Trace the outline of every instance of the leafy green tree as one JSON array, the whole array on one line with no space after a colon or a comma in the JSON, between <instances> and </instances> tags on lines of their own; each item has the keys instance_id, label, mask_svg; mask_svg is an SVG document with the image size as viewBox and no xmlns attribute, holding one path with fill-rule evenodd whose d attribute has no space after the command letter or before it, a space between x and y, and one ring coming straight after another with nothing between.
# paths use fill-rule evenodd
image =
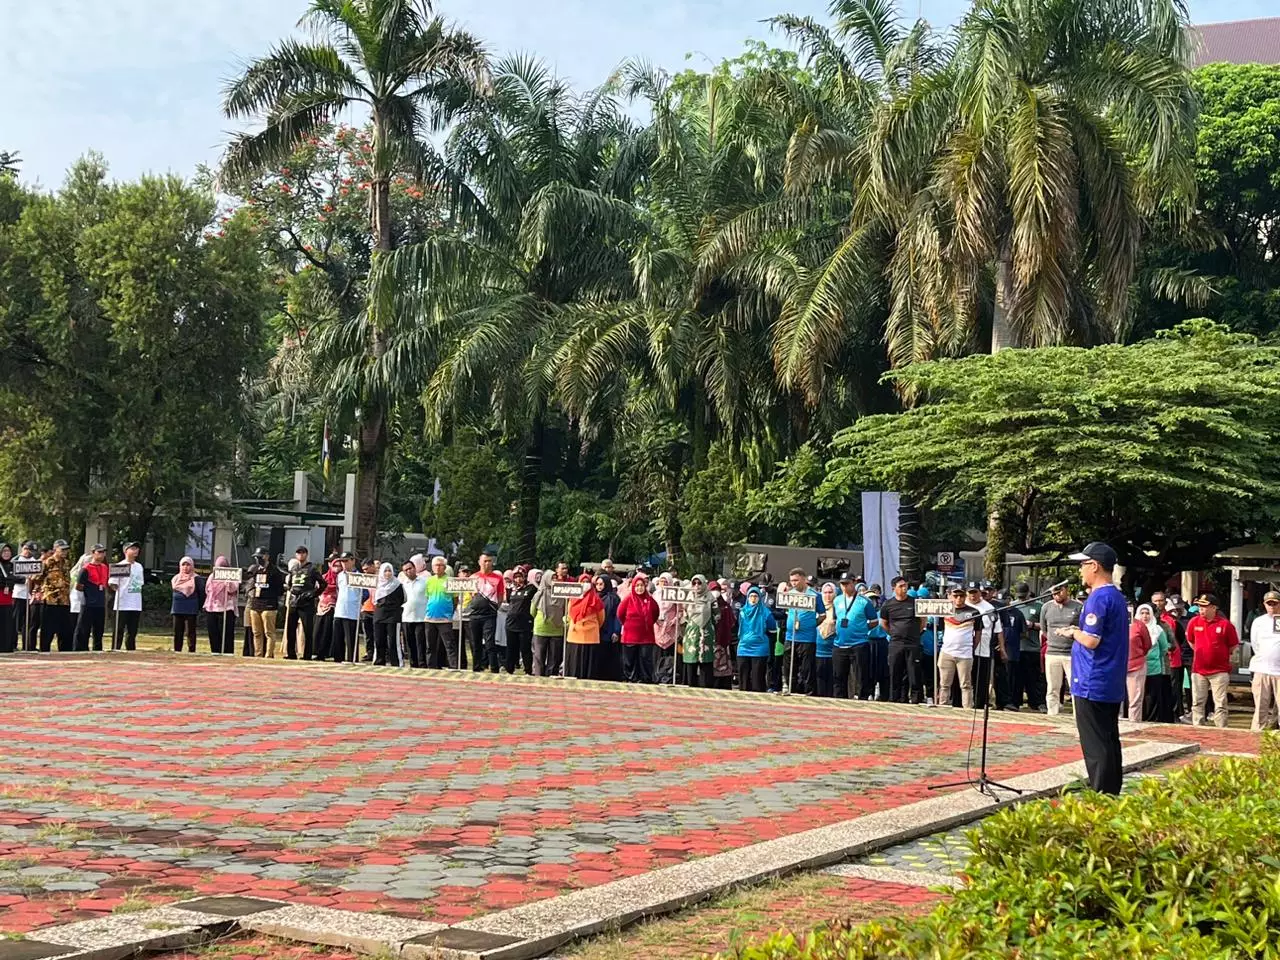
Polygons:
<instances>
[{"instance_id":1,"label":"leafy green tree","mask_svg":"<svg viewBox=\"0 0 1280 960\"><path fill-rule=\"evenodd\" d=\"M392 186L397 173L409 173L419 181L453 191L458 186L429 145L429 135L440 131L456 111L474 99L487 77L487 59L478 41L435 15L431 0L313 0L299 25L310 28L316 41L283 40L226 88L223 107L231 119L264 119L263 129L235 137L223 162L223 177L235 182L283 161L298 148L319 135L340 112L355 108L368 109L372 132L369 155L370 233L375 254L388 254L394 247L396 228L392 218ZM350 413L359 410L356 550L368 556L376 539L382 474L388 444L388 409L422 371L405 364L401 353L387 350L392 316L367 312L350 319L329 337L340 342L348 362L334 366L335 381Z\"/></svg>"},{"instance_id":2,"label":"leafy green tree","mask_svg":"<svg viewBox=\"0 0 1280 960\"><path fill-rule=\"evenodd\" d=\"M21 158L17 152L5 151L0 151L0 177L9 176L16 177L20 169L21 163Z\"/></svg>"},{"instance_id":3,"label":"leafy green tree","mask_svg":"<svg viewBox=\"0 0 1280 960\"><path fill-rule=\"evenodd\" d=\"M902 414L866 417L835 438L837 454L819 496L835 500L867 483L905 491L930 508L996 504L1009 523L1006 536L1023 553L1060 552L1094 538L1113 543L1132 576L1162 579L1177 570L1203 568L1225 543L1275 528L1280 509L1280 454L1272 440L1280 426L1280 350L1208 321L1193 321L1155 339L1128 346L1030 349L915 365L889 374L910 381L926 401Z\"/></svg>"},{"instance_id":4,"label":"leafy green tree","mask_svg":"<svg viewBox=\"0 0 1280 960\"><path fill-rule=\"evenodd\" d=\"M237 437L246 416L244 381L260 361L261 324L268 302L256 236L248 219L235 217L218 224L212 195L169 176L113 186L99 160L77 163L57 196L31 196L15 223L0 224L0 248L6 251L0 295L0 339L4 344L0 386L0 511L5 527L46 535L76 533L88 517L104 513L136 540L151 532L182 533L192 513L216 506L218 489L231 479Z\"/></svg>"},{"instance_id":5,"label":"leafy green tree","mask_svg":"<svg viewBox=\"0 0 1280 960\"><path fill-rule=\"evenodd\" d=\"M499 445L479 434L465 433L454 437L454 442L439 449L430 462L429 472L440 479L439 499L429 496L421 504L421 528L436 539L442 551L455 552L462 559L474 565L480 552L490 545L496 545L499 558L505 563L511 560L515 533L513 507L516 497L517 471L508 457L504 456Z\"/></svg>"}]
</instances>

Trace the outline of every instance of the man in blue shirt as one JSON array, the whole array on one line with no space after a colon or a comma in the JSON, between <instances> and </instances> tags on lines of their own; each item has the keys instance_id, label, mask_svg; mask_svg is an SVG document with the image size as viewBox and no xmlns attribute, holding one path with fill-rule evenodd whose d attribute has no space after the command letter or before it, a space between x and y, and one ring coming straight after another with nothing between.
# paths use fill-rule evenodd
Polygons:
<instances>
[{"instance_id":1,"label":"man in blue shirt","mask_svg":"<svg viewBox=\"0 0 1280 960\"><path fill-rule=\"evenodd\" d=\"M816 694L815 671L815 658L817 638L817 625L819 618L825 615L825 606L819 594L808 585L808 576L802 568L794 568L789 572L790 593L798 592L814 597L815 610L788 609L786 625L786 639L790 649L786 665L792 693Z\"/></svg>"},{"instance_id":2,"label":"man in blue shirt","mask_svg":"<svg viewBox=\"0 0 1280 960\"><path fill-rule=\"evenodd\" d=\"M1100 792L1118 795L1121 791L1123 775L1122 750L1118 727L1120 705L1126 698L1126 679L1129 649L1128 638L1129 617L1125 598L1113 581L1113 572L1117 562L1117 553L1106 543L1093 542L1069 558L1079 561L1082 581L1091 589L1081 615L1079 626L1058 628L1058 635L1073 639L1070 681L1073 707L1090 787Z\"/></svg>"},{"instance_id":3,"label":"man in blue shirt","mask_svg":"<svg viewBox=\"0 0 1280 960\"><path fill-rule=\"evenodd\" d=\"M835 598L832 605L836 628L833 640L833 655L834 697L846 699L860 699L863 678L870 675L869 625L877 616L874 606L864 594L855 593L856 579L846 571L839 579L840 592Z\"/></svg>"}]
</instances>

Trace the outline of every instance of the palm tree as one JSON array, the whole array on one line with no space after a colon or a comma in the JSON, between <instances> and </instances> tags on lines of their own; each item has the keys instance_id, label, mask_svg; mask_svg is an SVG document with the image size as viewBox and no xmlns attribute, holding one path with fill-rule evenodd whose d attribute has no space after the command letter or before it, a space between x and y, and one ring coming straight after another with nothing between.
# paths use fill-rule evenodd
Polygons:
<instances>
[{"instance_id":1,"label":"palm tree","mask_svg":"<svg viewBox=\"0 0 1280 960\"><path fill-rule=\"evenodd\" d=\"M625 115L608 86L581 96L536 60L517 56L494 64L491 97L474 103L461 114L445 145L446 162L472 187L451 231L396 251L376 274L386 298L377 309L420 319L414 337L406 338L402 349L433 360L434 369L423 395L431 428L443 434L455 422L496 417L500 428L523 448L518 518L520 561L533 561L548 430L556 413L555 381L572 327L572 308L580 304L614 302L633 294L632 270L624 243L641 229L634 196L651 160L644 136Z\"/></svg>"},{"instance_id":2,"label":"palm tree","mask_svg":"<svg viewBox=\"0 0 1280 960\"><path fill-rule=\"evenodd\" d=\"M1187 67L1188 15L1181 0L981 0L962 21L955 61L957 117L938 166L956 224L951 242L959 316L972 317L976 291L994 274L991 349L1112 341L1122 336L1145 223L1160 203L1189 206L1195 192L1192 165L1196 103ZM1004 504L988 504L987 577L998 580L1004 572Z\"/></svg>"},{"instance_id":3,"label":"palm tree","mask_svg":"<svg viewBox=\"0 0 1280 960\"><path fill-rule=\"evenodd\" d=\"M17 152L4 151L0 151L0 176L16 176L20 168L21 162L21 158Z\"/></svg>"},{"instance_id":4,"label":"palm tree","mask_svg":"<svg viewBox=\"0 0 1280 960\"><path fill-rule=\"evenodd\" d=\"M426 139L444 128L455 113L477 96L487 79L487 59L479 42L434 14L432 0L312 0L299 25L312 31L312 41L283 40L226 87L223 108L229 118L263 120L262 129L234 137L223 161L222 179L236 180L280 161L346 110L367 109L372 127L370 225L375 262L394 248L396 233L391 214L391 184L396 173L408 173L455 196L460 189ZM340 384L358 417L357 552L369 556L376 538L381 478L388 441L388 412L395 395L387 388L394 382L401 386L412 370L386 377L390 317L370 315L363 318L356 336L344 338L358 360L342 372L348 379Z\"/></svg>"}]
</instances>

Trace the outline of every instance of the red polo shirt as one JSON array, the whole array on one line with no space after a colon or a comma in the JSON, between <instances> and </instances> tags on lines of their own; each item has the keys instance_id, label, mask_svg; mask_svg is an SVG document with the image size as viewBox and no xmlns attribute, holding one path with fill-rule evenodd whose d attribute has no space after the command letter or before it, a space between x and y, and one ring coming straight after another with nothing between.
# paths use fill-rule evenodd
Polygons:
<instances>
[{"instance_id":1,"label":"red polo shirt","mask_svg":"<svg viewBox=\"0 0 1280 960\"><path fill-rule=\"evenodd\" d=\"M1170 646L1169 655L1171 669L1181 668L1183 666L1181 645L1178 639L1178 631L1179 625L1175 617L1166 612L1159 618L1168 630Z\"/></svg>"},{"instance_id":2,"label":"red polo shirt","mask_svg":"<svg viewBox=\"0 0 1280 960\"><path fill-rule=\"evenodd\" d=\"M1202 676L1230 672L1230 653L1240 642L1234 626L1228 619L1220 616L1211 621L1198 614L1188 624L1186 630L1188 640L1194 652L1193 672Z\"/></svg>"}]
</instances>

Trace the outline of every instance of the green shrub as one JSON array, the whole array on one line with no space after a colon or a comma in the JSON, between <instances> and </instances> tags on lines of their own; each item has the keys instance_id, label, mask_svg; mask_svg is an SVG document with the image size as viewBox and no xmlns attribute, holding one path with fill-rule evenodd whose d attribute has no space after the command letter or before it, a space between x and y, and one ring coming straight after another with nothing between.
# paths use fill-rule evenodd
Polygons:
<instances>
[{"instance_id":1,"label":"green shrub","mask_svg":"<svg viewBox=\"0 0 1280 960\"><path fill-rule=\"evenodd\" d=\"M1200 960L1280 956L1280 738L1268 733L1259 758L1205 758L1164 778L1145 778L1134 791L1116 799L1083 792L1025 804L993 816L969 835L974 851L965 873L966 886L926 916L822 930L801 940L782 933L736 954L742 960L885 960L889 958L1067 960L1078 958Z\"/></svg>"}]
</instances>

